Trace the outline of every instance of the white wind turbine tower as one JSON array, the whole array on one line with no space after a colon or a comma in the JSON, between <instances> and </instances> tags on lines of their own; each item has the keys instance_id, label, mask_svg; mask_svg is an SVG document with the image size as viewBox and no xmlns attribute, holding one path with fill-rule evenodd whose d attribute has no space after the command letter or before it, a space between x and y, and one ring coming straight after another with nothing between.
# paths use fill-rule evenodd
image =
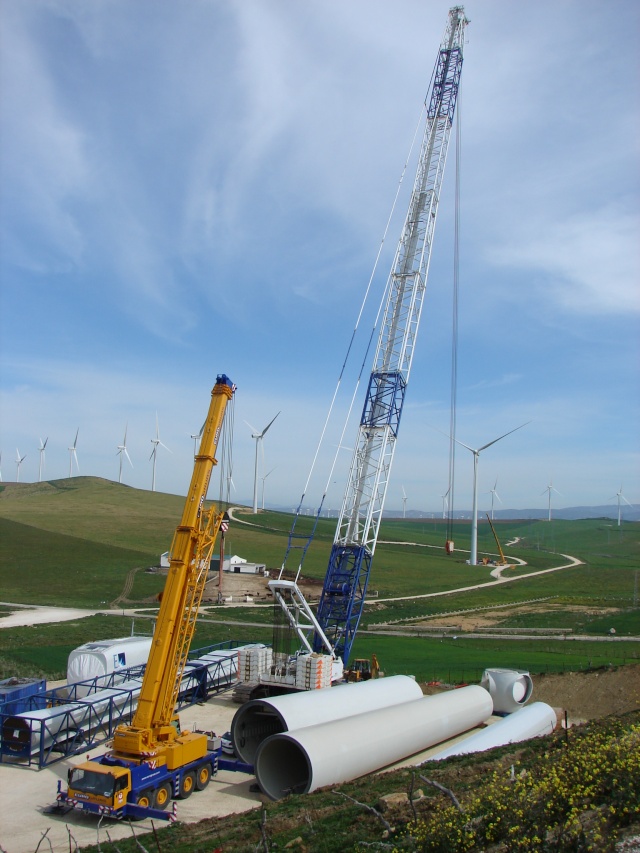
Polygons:
<instances>
[{"instance_id":1,"label":"white wind turbine tower","mask_svg":"<svg viewBox=\"0 0 640 853\"><path fill-rule=\"evenodd\" d=\"M494 486L490 491L491 495L491 520L494 521L494 497L497 498L500 503L502 503L501 499L496 490L497 486L497 477Z\"/></svg>"},{"instance_id":2,"label":"white wind turbine tower","mask_svg":"<svg viewBox=\"0 0 640 853\"><path fill-rule=\"evenodd\" d=\"M0 482L3 482L1 467L1 451L0 454Z\"/></svg>"},{"instance_id":3,"label":"white wind turbine tower","mask_svg":"<svg viewBox=\"0 0 640 853\"><path fill-rule=\"evenodd\" d=\"M17 471L16 482L20 482L20 467L22 463L26 457L26 454L23 456L20 455L18 448L16 448L16 461Z\"/></svg>"},{"instance_id":4,"label":"white wind turbine tower","mask_svg":"<svg viewBox=\"0 0 640 853\"><path fill-rule=\"evenodd\" d=\"M542 495L546 492L548 493L548 521L550 522L552 518L551 509L551 495L552 491L556 492L557 494L561 496L561 494L552 484L551 479L549 485L543 490Z\"/></svg>"},{"instance_id":5,"label":"white wind turbine tower","mask_svg":"<svg viewBox=\"0 0 640 853\"><path fill-rule=\"evenodd\" d=\"M169 448L160 440L159 432L158 416L156 412L156 437L150 440L153 445L153 449L149 458L153 460L152 487L152 491L155 491L156 463L158 446L161 446L171 452ZM194 458L196 452L194 447ZM196 440L199 436L195 436ZM194 438L193 434L191 437Z\"/></svg>"},{"instance_id":6,"label":"white wind turbine tower","mask_svg":"<svg viewBox=\"0 0 640 853\"><path fill-rule=\"evenodd\" d=\"M256 440L254 479L253 508L253 513L256 514L258 510L258 501L257 497L258 483L258 448L262 443L264 436L268 430L280 413L279 411L277 414L261 432L258 432L255 427L254 427L246 421L245 422L253 432L251 437Z\"/></svg>"},{"instance_id":7,"label":"white wind turbine tower","mask_svg":"<svg viewBox=\"0 0 640 853\"><path fill-rule=\"evenodd\" d=\"M79 467L76 450L79 431L78 427L76 434L73 445L68 448L70 454L70 458L69 477L73 476L72 475L73 462L75 458L76 468L79 473Z\"/></svg>"},{"instance_id":8,"label":"white wind turbine tower","mask_svg":"<svg viewBox=\"0 0 640 853\"><path fill-rule=\"evenodd\" d=\"M446 511L448 508L449 503L448 498L449 493L450 489L448 489L447 492L442 495L441 496L443 503L442 516L443 520L446 516Z\"/></svg>"},{"instance_id":9,"label":"white wind turbine tower","mask_svg":"<svg viewBox=\"0 0 640 853\"><path fill-rule=\"evenodd\" d=\"M42 478L42 472L44 467L45 457L45 450L48 440L48 436L43 443L41 437L40 439L39 454L40 452L39 467L39 474L38 481L41 482Z\"/></svg>"},{"instance_id":10,"label":"white wind turbine tower","mask_svg":"<svg viewBox=\"0 0 640 853\"><path fill-rule=\"evenodd\" d=\"M627 505L632 506L630 503L622 493L622 485L619 491L613 497L617 497L618 511L618 515L617 526L620 527L621 525L621 501L624 501Z\"/></svg>"},{"instance_id":11,"label":"white wind turbine tower","mask_svg":"<svg viewBox=\"0 0 640 853\"><path fill-rule=\"evenodd\" d=\"M453 440L473 453L474 461L473 492L472 527L470 555L469 563L472 565L477 565L477 530L478 522L477 518L478 496L478 480L477 476L479 456L481 452L502 439L525 426L531 422L527 422L489 442L477 449L472 448L455 438Z\"/></svg>"},{"instance_id":12,"label":"white wind turbine tower","mask_svg":"<svg viewBox=\"0 0 640 853\"><path fill-rule=\"evenodd\" d=\"M404 486L402 486L402 490L403 512L403 518L407 517L406 516L406 508L407 498Z\"/></svg>"},{"instance_id":13,"label":"white wind turbine tower","mask_svg":"<svg viewBox=\"0 0 640 853\"><path fill-rule=\"evenodd\" d=\"M190 436L194 441L194 460L197 454L198 442L201 438L205 426L206 420L202 425L198 433L190 434Z\"/></svg>"},{"instance_id":14,"label":"white wind turbine tower","mask_svg":"<svg viewBox=\"0 0 640 853\"><path fill-rule=\"evenodd\" d=\"M127 456L126 457L130 463L131 467L133 467L133 464L130 458L127 450L126 443L128 424L125 427L123 443L117 446L117 454L120 458L119 463L119 478L118 482L121 483L122 481L123 456Z\"/></svg>"}]
</instances>

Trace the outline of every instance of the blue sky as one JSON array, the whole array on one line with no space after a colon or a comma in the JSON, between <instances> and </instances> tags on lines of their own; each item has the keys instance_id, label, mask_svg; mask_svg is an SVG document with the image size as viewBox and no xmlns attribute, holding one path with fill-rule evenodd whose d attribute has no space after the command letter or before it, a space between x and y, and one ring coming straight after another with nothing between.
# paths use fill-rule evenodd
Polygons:
<instances>
[{"instance_id":1,"label":"blue sky","mask_svg":"<svg viewBox=\"0 0 640 853\"><path fill-rule=\"evenodd\" d=\"M80 472L118 480L117 448L128 424L127 447L134 467L124 464L123 483L151 488L151 451L157 411L161 439L173 452L159 452L156 487L184 495L192 472L192 435L202 424L216 374L226 372L238 386L234 417L234 499L252 501L255 444L246 421L261 429L280 411L264 442L265 503L294 507L300 498L424 100L450 3L415 0L278 0L93 0L6 0L0 9L1 427L2 479L16 480L16 449L23 455L20 482L38 480L38 440L47 438L44 479L66 478L75 431ZM640 8L637 2L475 0L464 7L470 20L461 85L461 225L457 435L463 443L478 447L528 420L532 423L480 454L480 509L488 509L494 482L505 508L545 507L548 483L554 483L553 506L612 503L620 486L629 502L640 502L638 367L639 363L638 41ZM403 488L409 509L439 510L447 483L449 401L455 159L451 139L425 304L386 506L401 509ZM413 177L411 163L373 285L379 295L391 263ZM335 417L311 481L306 504L318 503L342 423ZM456 464L456 509L471 507L472 456L460 447ZM341 452L325 506L339 507L350 456ZM335 410L341 415L351 392L352 370ZM352 447L357 427L352 424L344 441Z\"/></svg>"}]
</instances>

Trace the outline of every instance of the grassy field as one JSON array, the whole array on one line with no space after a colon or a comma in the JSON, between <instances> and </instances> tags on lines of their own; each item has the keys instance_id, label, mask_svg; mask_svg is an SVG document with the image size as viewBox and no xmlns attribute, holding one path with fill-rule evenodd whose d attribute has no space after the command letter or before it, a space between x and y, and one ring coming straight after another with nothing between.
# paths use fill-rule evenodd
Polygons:
<instances>
[{"instance_id":1,"label":"grassy field","mask_svg":"<svg viewBox=\"0 0 640 853\"><path fill-rule=\"evenodd\" d=\"M369 586L370 594L353 654L367 656L375 650L388 672L408 672L428 681L437 669L441 677L490 665L527 667L533 670L617 663L638 658L640 643L598 643L477 640L382 636L363 633L384 623L393 628L414 628L416 620L441 615L495 608L500 628L564 628L578 634L606 635L612 626L619 636L640 637L640 527L628 522L619 528L609 519L546 522L537 520L500 522L495 525L505 554L525 560L527 566L506 570L504 576L521 579L495 586L486 566L468 566L469 522L455 523L456 553L444 554L445 526L441 519L383 521ZM78 477L39 484L0 484L0 554L1 600L11 602L99 608L117 600L133 573L133 586L127 597L130 602L149 606L164 584L162 576L146 572L169 547L184 505L183 497L138 490L98 478ZM130 626L121 632L114 617L94 617L77 623L0 632L1 672L12 674L21 666L57 678L64 668L68 651L87 640L129 634ZM256 516L249 513L239 516L252 524L231 524L225 550L278 569L283 562L292 515L267 511ZM271 608L252 609L214 608L200 628L211 641L233 637L270 641ZM321 518L303 566L303 575L321 580L324 576L335 528L335 520ZM487 523L479 525L478 555L495 556L497 548ZM567 553L583 561L577 567L539 574L566 562ZM313 519L300 517L296 533L309 533ZM286 566L295 571L300 552L293 550ZM515 609L524 602L534 602L524 614Z\"/></svg>"},{"instance_id":2,"label":"grassy field","mask_svg":"<svg viewBox=\"0 0 640 853\"><path fill-rule=\"evenodd\" d=\"M44 677L50 680L60 680L66 678L67 660L71 651L89 640L112 639L118 637L126 637L132 634L151 636L154 622L150 619L105 615L97 615L70 622L2 629L0 633L0 680L19 674L24 677ZM271 642L271 626L251 628L207 621L200 621L191 648L195 650L218 642L229 641L246 642L248 633L252 642Z\"/></svg>"}]
</instances>

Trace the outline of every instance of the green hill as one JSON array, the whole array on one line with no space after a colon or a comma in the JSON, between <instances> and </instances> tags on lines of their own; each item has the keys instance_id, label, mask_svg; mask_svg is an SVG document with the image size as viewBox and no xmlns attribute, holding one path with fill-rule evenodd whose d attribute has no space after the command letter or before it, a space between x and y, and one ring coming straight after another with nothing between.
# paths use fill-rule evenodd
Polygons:
<instances>
[{"instance_id":1,"label":"green hill","mask_svg":"<svg viewBox=\"0 0 640 853\"><path fill-rule=\"evenodd\" d=\"M523 559L524 565L503 572L509 582L496 584L489 566L468 566L469 522L455 522L456 553L445 555L445 522L436 519L384 520L373 563L367 601L353 655L367 657L375 650L387 672L410 672L428 678L466 679L485 664L557 669L638 659L640 642L602 643L539 639L539 632L550 629L606 638L614 625L618 638L640 637L638 526L630 522L616 529L602 520L502 521L495 526L507 557ZM78 477L38 484L0 484L0 601L105 609L126 593L127 606L152 604L165 582L162 575L144 570L159 564L160 554L167 550L182 514L184 497L140 490L98 478ZM279 570L285 554L292 515L268 511L255 514L239 509L226 537L226 551ZM230 635L263 640L272 620L269 608L241 609L228 606L211 611L203 622L203 642ZM325 574L336 520L320 519L304 563L304 575L321 581ZM9 643L13 649L26 645L42 649L53 639L66 645L63 626L45 626L37 640L22 628ZM517 629L529 637L512 643L483 636L465 637L468 614L478 615L503 637ZM496 545L487 523L479 525L478 555L496 556ZM301 516L296 523L296 534L310 534L314 519ZM296 572L301 552L292 550L286 569ZM455 630L433 636L437 618ZM86 619L86 639L95 639L96 624ZM555 571L568 561L564 554L579 558L581 564ZM7 629L0 633L0 650L7 650ZM100 625L100 633L107 637L109 627Z\"/></svg>"}]
</instances>

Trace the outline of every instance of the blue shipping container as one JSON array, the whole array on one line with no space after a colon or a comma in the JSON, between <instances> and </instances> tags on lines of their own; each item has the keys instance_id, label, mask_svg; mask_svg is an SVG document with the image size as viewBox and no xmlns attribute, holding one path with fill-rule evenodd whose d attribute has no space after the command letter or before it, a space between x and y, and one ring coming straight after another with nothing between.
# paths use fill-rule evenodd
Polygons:
<instances>
[{"instance_id":1,"label":"blue shipping container","mask_svg":"<svg viewBox=\"0 0 640 853\"><path fill-rule=\"evenodd\" d=\"M30 698L46 691L46 681L42 679L14 677L0 681L0 714L15 715L28 711L36 706L30 702Z\"/></svg>"}]
</instances>

